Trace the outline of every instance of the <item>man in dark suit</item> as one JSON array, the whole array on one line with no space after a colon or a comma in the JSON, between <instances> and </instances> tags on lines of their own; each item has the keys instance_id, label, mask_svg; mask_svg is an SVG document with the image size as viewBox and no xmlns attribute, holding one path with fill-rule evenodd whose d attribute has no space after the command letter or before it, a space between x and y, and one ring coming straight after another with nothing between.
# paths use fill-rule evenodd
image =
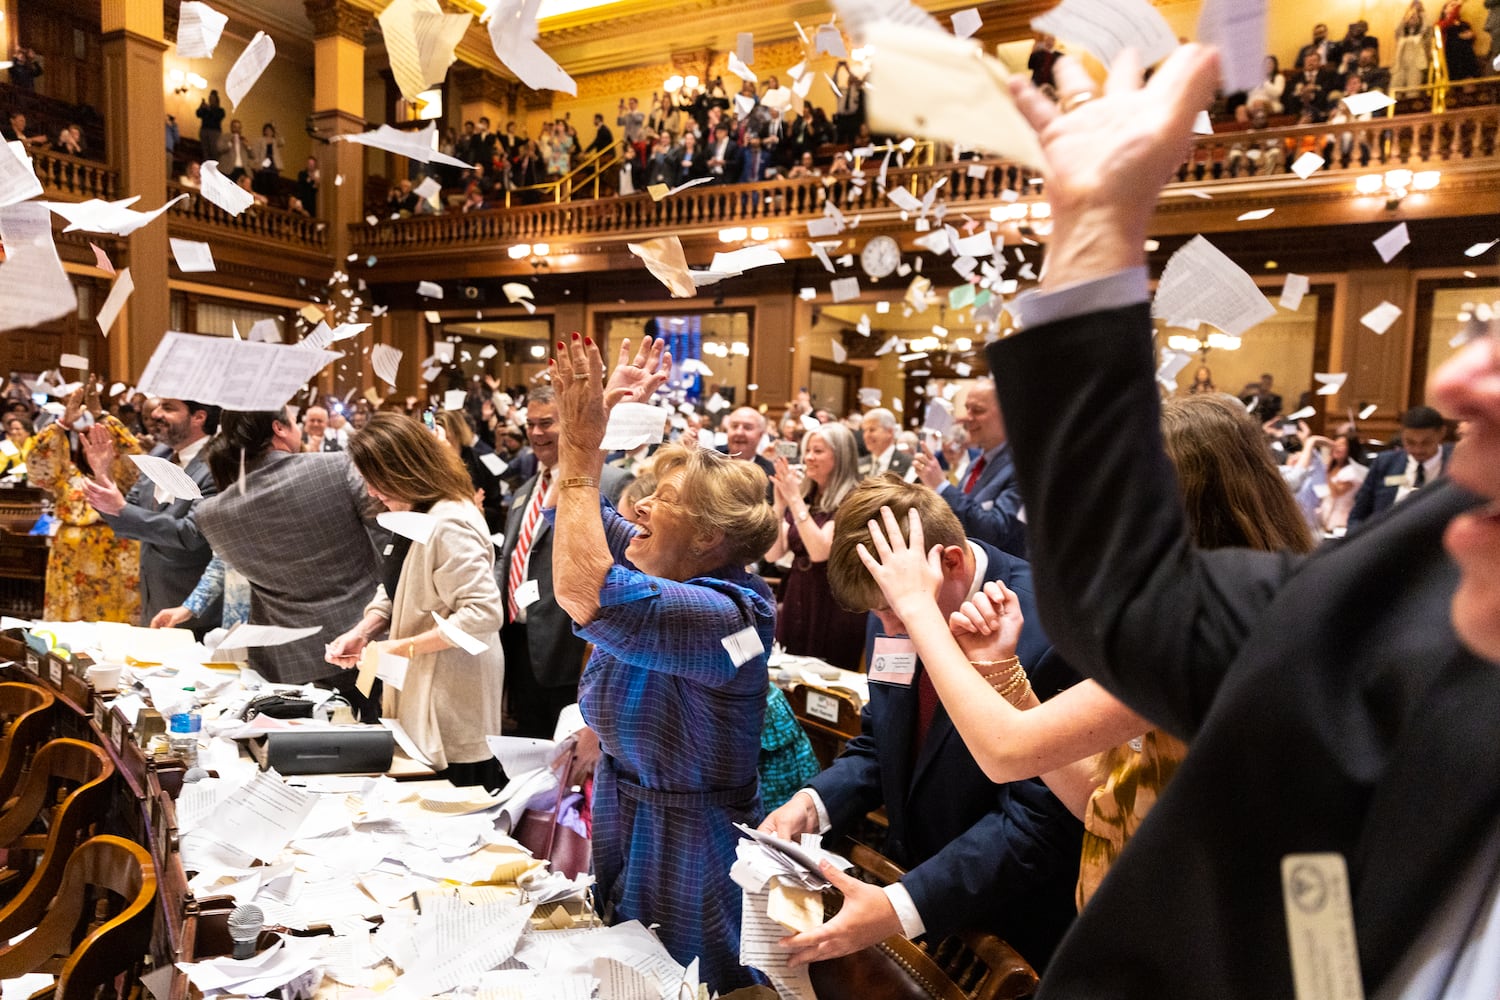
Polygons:
<instances>
[{"instance_id":1,"label":"man in dark suit","mask_svg":"<svg viewBox=\"0 0 1500 1000\"><path fill-rule=\"evenodd\" d=\"M940 463L926 446L913 463L921 480L940 494L958 516L968 536L983 541L1019 558L1026 558L1026 541L1022 499L1006 435L1005 424L992 382L982 379L969 388L963 399L963 416L957 421L967 433L969 445L978 452L959 473L956 484L949 482Z\"/></svg>"},{"instance_id":2,"label":"man in dark suit","mask_svg":"<svg viewBox=\"0 0 1500 1000\"><path fill-rule=\"evenodd\" d=\"M343 450L336 437L328 433L329 416L326 408L319 405L309 406L303 416L302 439L304 452L335 452Z\"/></svg>"},{"instance_id":3,"label":"man in dark suit","mask_svg":"<svg viewBox=\"0 0 1500 1000\"><path fill-rule=\"evenodd\" d=\"M829 583L843 606L873 609L866 653L870 668L870 700L862 715L862 732L829 768L766 819L761 828L791 839L804 832L850 832L869 811L884 805L890 824L884 852L908 872L899 883L880 889L855 882L835 883L846 894L841 912L823 928L792 943L795 958L824 960L868 947L895 933L935 940L966 929L994 931L1035 966L1042 969L1077 911L1074 899L1082 831L1079 823L1038 779L996 784L987 779L939 702L899 618L882 606L885 600L854 549L869 540L868 522L889 505L903 526L911 509L918 509L928 543L942 546L943 581L937 601L946 617L988 581L1001 580L1019 596L1026 619L1017 653L1043 698L1077 677L1047 654L1050 648L1033 605L1027 563L966 536L954 513L925 487L888 476L860 484L839 507L829 562Z\"/></svg>"},{"instance_id":4,"label":"man in dark suit","mask_svg":"<svg viewBox=\"0 0 1500 1000\"><path fill-rule=\"evenodd\" d=\"M140 583L142 623L148 623L161 610L181 606L197 584L214 553L190 520L198 501L175 497L158 502L155 482L142 474L126 496L106 476L85 482L86 497L118 537L140 540ZM173 461L195 482L205 499L218 491L201 453L219 425L220 408L188 400L162 399L152 414L160 429L152 455ZM115 452L112 439L91 434L87 441L91 469L109 470ZM219 626L222 603L216 600L193 625L199 635Z\"/></svg>"},{"instance_id":5,"label":"man in dark suit","mask_svg":"<svg viewBox=\"0 0 1500 1000\"><path fill-rule=\"evenodd\" d=\"M1455 452L1449 479L1483 492L1491 507L1451 482L1436 483L1355 538L1321 547L1312 555L1195 549L1160 430L1143 234L1149 229L1160 184L1177 169L1196 114L1211 102L1218 81L1213 50L1188 44L1157 66L1148 84L1119 62L1107 92L1068 114L1034 90L1018 87L1017 104L1040 133L1050 191L1060 205L1040 293L1012 304L1021 332L987 347L1025 495L1037 601L1056 649L1136 711L1192 745L1190 754L1080 917L1047 971L1038 998L1185 997L1248 998L1328 995L1326 970L1340 966L1338 994L1377 996L1494 996L1497 964L1477 933L1493 915L1500 840L1500 665L1500 519L1500 358L1492 334L1466 347L1433 378L1434 397L1477 428ZM1083 67L1064 57L1057 70L1062 107L1094 85Z\"/></svg>"},{"instance_id":6,"label":"man in dark suit","mask_svg":"<svg viewBox=\"0 0 1500 1000\"><path fill-rule=\"evenodd\" d=\"M1323 65L1332 61L1331 57L1339 51L1338 43L1328 40L1328 29L1326 23L1316 23L1313 28L1313 34L1311 42L1299 48L1295 61L1293 65L1299 67L1303 66L1306 58L1309 54L1316 54Z\"/></svg>"},{"instance_id":7,"label":"man in dark suit","mask_svg":"<svg viewBox=\"0 0 1500 1000\"><path fill-rule=\"evenodd\" d=\"M767 180L775 169L772 157L763 149L763 140L759 135L751 134L746 139L747 146L742 155L742 166L737 180L741 183L754 183Z\"/></svg>"},{"instance_id":8,"label":"man in dark suit","mask_svg":"<svg viewBox=\"0 0 1500 1000\"><path fill-rule=\"evenodd\" d=\"M513 495L495 571L507 611L501 637L506 660L507 709L522 736L551 738L561 709L577 701L577 684L583 667L586 643L573 632L571 620L555 600L552 571L552 531L548 520L541 516L548 491L556 488L553 478L558 452L558 408L550 387L542 387L529 394L526 416L527 434L538 464L538 473L524 483ZM607 464L600 475L600 491L613 505L634 475Z\"/></svg>"},{"instance_id":9,"label":"man in dark suit","mask_svg":"<svg viewBox=\"0 0 1500 1000\"><path fill-rule=\"evenodd\" d=\"M707 173L714 177L714 183L719 184L735 183L739 181L743 164L743 153L740 147L731 136L731 128L728 122L720 122L716 127L705 151Z\"/></svg>"},{"instance_id":10,"label":"man in dark suit","mask_svg":"<svg viewBox=\"0 0 1500 1000\"><path fill-rule=\"evenodd\" d=\"M861 430L863 441L868 453L860 465L861 476L876 476L892 472L904 477L912 465L912 455L897 449L895 436L899 426L893 411L883 407L877 407L866 412L861 419Z\"/></svg>"},{"instance_id":11,"label":"man in dark suit","mask_svg":"<svg viewBox=\"0 0 1500 1000\"><path fill-rule=\"evenodd\" d=\"M1310 117L1314 121L1324 121L1334 106L1330 95L1341 90L1341 79L1335 70L1324 65L1322 57L1315 51L1310 51L1302 59L1300 72L1292 76L1287 82L1284 104L1288 112Z\"/></svg>"},{"instance_id":12,"label":"man in dark suit","mask_svg":"<svg viewBox=\"0 0 1500 1000\"><path fill-rule=\"evenodd\" d=\"M684 133L680 146L673 150L671 157L674 177L671 182L674 186L709 175L708 160L704 152L698 148L696 137L690 133Z\"/></svg>"},{"instance_id":13,"label":"man in dark suit","mask_svg":"<svg viewBox=\"0 0 1500 1000\"><path fill-rule=\"evenodd\" d=\"M1416 406L1407 411L1402 417L1401 446L1382 453L1371 462L1368 473L1356 494L1348 521L1350 531L1398 503L1403 502L1445 473L1453 445L1442 443L1446 433L1446 424L1441 414L1429 406Z\"/></svg>"}]
</instances>

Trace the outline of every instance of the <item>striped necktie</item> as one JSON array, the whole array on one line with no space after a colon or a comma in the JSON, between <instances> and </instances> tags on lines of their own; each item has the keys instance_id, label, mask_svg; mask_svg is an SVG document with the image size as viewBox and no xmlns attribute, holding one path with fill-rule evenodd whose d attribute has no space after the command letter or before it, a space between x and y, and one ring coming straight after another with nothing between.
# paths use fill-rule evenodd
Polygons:
<instances>
[{"instance_id":1,"label":"striped necktie","mask_svg":"<svg viewBox=\"0 0 1500 1000\"><path fill-rule=\"evenodd\" d=\"M508 573L507 595L510 620L516 622L520 609L516 600L516 593L525 580L529 554L542 513L550 482L551 470L544 470L534 488L523 517L515 548L512 553Z\"/></svg>"}]
</instances>

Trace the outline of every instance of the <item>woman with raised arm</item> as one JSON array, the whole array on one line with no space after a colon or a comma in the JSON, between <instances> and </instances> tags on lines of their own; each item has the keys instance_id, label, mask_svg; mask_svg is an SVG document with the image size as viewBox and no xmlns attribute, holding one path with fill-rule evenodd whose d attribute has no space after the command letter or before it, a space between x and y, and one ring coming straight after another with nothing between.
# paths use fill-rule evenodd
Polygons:
<instances>
[{"instance_id":1,"label":"woman with raised arm","mask_svg":"<svg viewBox=\"0 0 1500 1000\"><path fill-rule=\"evenodd\" d=\"M766 498L767 480L758 466L707 449L665 445L655 454L656 489L635 505L639 523L631 525L599 494L603 436L610 409L620 401L646 401L664 383L670 363L663 341L646 338L632 359L627 341L607 387L597 346L575 334L569 346L560 345L553 369L560 431L553 571L556 600L575 622L575 632L596 647L579 682L579 701L585 720L600 739L601 755L596 777L593 837L598 904L609 920L660 924L659 935L670 953L682 964L701 956L702 981L721 993L752 983L752 974L738 962L741 891L728 877L738 839L734 823L755 824L761 811L756 772L768 676L766 656L774 635L774 602L766 584L743 568L767 548L778 530Z\"/></svg>"}]
</instances>

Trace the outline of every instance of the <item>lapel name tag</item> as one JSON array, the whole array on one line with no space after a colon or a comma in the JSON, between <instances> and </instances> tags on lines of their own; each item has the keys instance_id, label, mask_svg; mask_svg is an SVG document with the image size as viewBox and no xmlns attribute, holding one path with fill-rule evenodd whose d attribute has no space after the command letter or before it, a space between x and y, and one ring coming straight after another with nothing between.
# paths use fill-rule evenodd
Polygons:
<instances>
[{"instance_id":1,"label":"lapel name tag","mask_svg":"<svg viewBox=\"0 0 1500 1000\"><path fill-rule=\"evenodd\" d=\"M901 686L910 687L915 674L917 655L914 645L909 638L881 636L875 639L868 671L869 681Z\"/></svg>"},{"instance_id":2,"label":"lapel name tag","mask_svg":"<svg viewBox=\"0 0 1500 1000\"><path fill-rule=\"evenodd\" d=\"M1296 1000L1364 1000L1345 858L1336 852L1284 855L1281 865L1284 904Z\"/></svg>"},{"instance_id":3,"label":"lapel name tag","mask_svg":"<svg viewBox=\"0 0 1500 1000\"><path fill-rule=\"evenodd\" d=\"M537 602L540 598L538 581L533 578L523 582L516 592L515 597L516 603L519 608L524 609Z\"/></svg>"},{"instance_id":4,"label":"lapel name tag","mask_svg":"<svg viewBox=\"0 0 1500 1000\"><path fill-rule=\"evenodd\" d=\"M1384 480L1384 485L1388 487L1399 487L1407 484L1407 477L1403 474L1392 475L1386 476Z\"/></svg>"}]
</instances>

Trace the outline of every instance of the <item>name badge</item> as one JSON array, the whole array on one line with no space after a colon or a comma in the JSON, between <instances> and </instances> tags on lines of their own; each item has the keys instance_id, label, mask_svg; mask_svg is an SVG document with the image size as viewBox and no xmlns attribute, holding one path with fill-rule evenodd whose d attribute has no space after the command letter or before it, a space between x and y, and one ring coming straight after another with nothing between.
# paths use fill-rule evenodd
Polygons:
<instances>
[{"instance_id":1,"label":"name badge","mask_svg":"<svg viewBox=\"0 0 1500 1000\"><path fill-rule=\"evenodd\" d=\"M982 511L989 511L993 509L995 502L992 500L987 500L982 502L980 506Z\"/></svg>"},{"instance_id":2,"label":"name badge","mask_svg":"<svg viewBox=\"0 0 1500 1000\"><path fill-rule=\"evenodd\" d=\"M388 544L383 551L383 555L387 557L391 556L393 552L394 546L393 544Z\"/></svg>"},{"instance_id":3,"label":"name badge","mask_svg":"<svg viewBox=\"0 0 1500 1000\"><path fill-rule=\"evenodd\" d=\"M539 582L535 579L527 579L517 590L515 596L516 603L519 608L525 609L539 600Z\"/></svg>"},{"instance_id":4,"label":"name badge","mask_svg":"<svg viewBox=\"0 0 1500 1000\"><path fill-rule=\"evenodd\" d=\"M917 655L914 645L908 637L876 637L868 670L869 681L909 687L915 674Z\"/></svg>"},{"instance_id":5,"label":"name badge","mask_svg":"<svg viewBox=\"0 0 1500 1000\"><path fill-rule=\"evenodd\" d=\"M1388 487L1399 487L1407 484L1407 477L1403 474L1385 476L1384 485Z\"/></svg>"},{"instance_id":6,"label":"name badge","mask_svg":"<svg viewBox=\"0 0 1500 1000\"><path fill-rule=\"evenodd\" d=\"M1364 1000L1345 860L1339 853L1286 854L1281 863L1284 903L1296 1000Z\"/></svg>"}]
</instances>

